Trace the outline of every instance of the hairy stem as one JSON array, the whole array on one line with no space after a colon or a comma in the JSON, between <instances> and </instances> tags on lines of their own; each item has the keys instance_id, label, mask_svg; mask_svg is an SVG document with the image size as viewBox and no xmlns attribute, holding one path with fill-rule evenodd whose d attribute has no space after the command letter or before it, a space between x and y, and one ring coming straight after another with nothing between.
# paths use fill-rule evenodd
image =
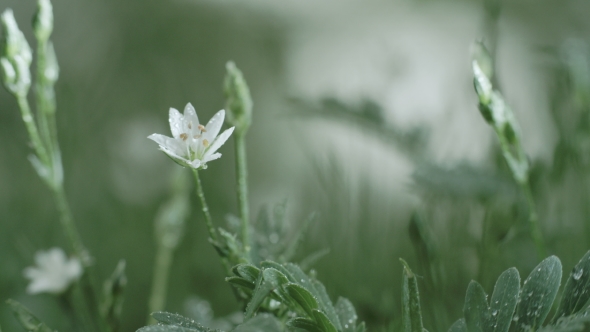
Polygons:
<instances>
[{"instance_id":1,"label":"hairy stem","mask_svg":"<svg viewBox=\"0 0 590 332\"><path fill-rule=\"evenodd\" d=\"M199 175L197 170L193 168L193 174L195 179L197 194L201 203L202 211L205 218L205 221L209 235L212 240L216 242L218 241L218 237L214 227L213 226L212 220L209 209L207 204Z\"/></svg>"},{"instance_id":2,"label":"hairy stem","mask_svg":"<svg viewBox=\"0 0 590 332\"><path fill-rule=\"evenodd\" d=\"M237 177L237 192L240 215L241 223L241 240L244 246L246 253L248 253L250 249L249 222L248 186L247 175L247 163L245 141L245 133L239 132L235 136L236 169Z\"/></svg>"}]
</instances>

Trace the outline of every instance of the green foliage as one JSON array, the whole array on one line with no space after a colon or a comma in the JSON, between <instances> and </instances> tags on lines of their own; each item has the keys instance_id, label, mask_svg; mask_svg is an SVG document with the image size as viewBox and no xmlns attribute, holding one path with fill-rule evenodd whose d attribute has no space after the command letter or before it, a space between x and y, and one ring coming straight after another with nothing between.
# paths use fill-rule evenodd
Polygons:
<instances>
[{"instance_id":1,"label":"green foliage","mask_svg":"<svg viewBox=\"0 0 590 332\"><path fill-rule=\"evenodd\" d=\"M423 332L424 329L422 319L422 315L420 305L420 301L417 280L415 275L404 260L400 259L400 260L404 266L402 290L402 324L404 332Z\"/></svg>"},{"instance_id":2,"label":"green foliage","mask_svg":"<svg viewBox=\"0 0 590 332\"><path fill-rule=\"evenodd\" d=\"M285 320L288 327L302 329L308 331L323 331L328 332L345 331L364 331L364 324L357 324L357 315L350 301L340 297L334 307L322 283L306 274L297 265L290 263L281 264L271 261L265 261L260 264L260 268L247 264L236 265L232 270L236 275L225 280L247 291L248 303L246 307L245 318L247 320L254 316L255 312L271 312L281 319Z\"/></svg>"},{"instance_id":3,"label":"green foliage","mask_svg":"<svg viewBox=\"0 0 590 332\"><path fill-rule=\"evenodd\" d=\"M590 288L588 277L584 278L584 269L588 267L589 251L580 261L573 270L567 282L558 308L554 317L548 325L542 326L551 309L560 285L562 272L561 261L555 256L548 257L535 267L525 281L521 291L519 273L515 268L511 268L502 273L497 281L489 304L484 290L479 283L472 281L467 290L464 307L464 318L458 320L450 327L449 332L475 332L540 331L583 331L590 319L588 315L589 308L588 295Z\"/></svg>"},{"instance_id":4,"label":"green foliage","mask_svg":"<svg viewBox=\"0 0 590 332\"><path fill-rule=\"evenodd\" d=\"M11 299L6 301L11 308L14 315L25 330L29 332L53 332L53 330L48 327L31 313L31 312L18 302Z\"/></svg>"}]
</instances>

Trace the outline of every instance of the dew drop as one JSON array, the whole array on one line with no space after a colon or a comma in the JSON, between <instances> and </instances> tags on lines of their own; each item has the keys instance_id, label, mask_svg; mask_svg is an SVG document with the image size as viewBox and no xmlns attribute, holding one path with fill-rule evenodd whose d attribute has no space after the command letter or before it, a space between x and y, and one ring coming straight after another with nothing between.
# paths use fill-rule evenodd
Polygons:
<instances>
[{"instance_id":1,"label":"dew drop","mask_svg":"<svg viewBox=\"0 0 590 332\"><path fill-rule=\"evenodd\" d=\"M578 280L582 277L583 273L583 269L581 268L572 275L574 280Z\"/></svg>"},{"instance_id":2,"label":"dew drop","mask_svg":"<svg viewBox=\"0 0 590 332\"><path fill-rule=\"evenodd\" d=\"M492 313L492 316L496 316L498 314L498 310L494 310Z\"/></svg>"}]
</instances>

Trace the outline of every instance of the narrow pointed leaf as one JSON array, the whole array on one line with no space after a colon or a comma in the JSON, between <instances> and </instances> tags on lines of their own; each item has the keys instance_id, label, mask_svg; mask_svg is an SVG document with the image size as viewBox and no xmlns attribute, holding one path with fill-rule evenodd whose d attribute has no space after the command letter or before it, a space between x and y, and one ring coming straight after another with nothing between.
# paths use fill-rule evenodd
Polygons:
<instances>
[{"instance_id":1,"label":"narrow pointed leaf","mask_svg":"<svg viewBox=\"0 0 590 332\"><path fill-rule=\"evenodd\" d=\"M274 290L275 286L270 282L264 279L262 274L259 275L257 282L250 301L246 307L245 316L245 320L250 319L258 308L270 293Z\"/></svg>"},{"instance_id":2,"label":"narrow pointed leaf","mask_svg":"<svg viewBox=\"0 0 590 332\"><path fill-rule=\"evenodd\" d=\"M449 328L448 332L468 332L467 326L465 321L466 320L462 318L458 320Z\"/></svg>"},{"instance_id":3,"label":"narrow pointed leaf","mask_svg":"<svg viewBox=\"0 0 590 332\"><path fill-rule=\"evenodd\" d=\"M547 316L558 291L560 285L562 273L562 268L560 260L555 256L551 256L544 260L538 265L533 270L525 281L519 298L519 302L513 320L511 331L526 331L539 329Z\"/></svg>"},{"instance_id":4,"label":"narrow pointed leaf","mask_svg":"<svg viewBox=\"0 0 590 332\"><path fill-rule=\"evenodd\" d=\"M14 315L22 326L24 328L28 331L33 332L54 332L42 322L20 303L11 299L6 301L12 310Z\"/></svg>"},{"instance_id":5,"label":"narrow pointed leaf","mask_svg":"<svg viewBox=\"0 0 590 332\"><path fill-rule=\"evenodd\" d=\"M496 282L490 305L491 313L491 323L488 325L492 327L491 331L496 332L508 332L517 303L520 289L520 277L516 268L510 268L502 273Z\"/></svg>"},{"instance_id":6,"label":"narrow pointed leaf","mask_svg":"<svg viewBox=\"0 0 590 332\"><path fill-rule=\"evenodd\" d=\"M260 273L260 270L256 267L250 264L238 264L232 269L235 274L253 283L255 283Z\"/></svg>"},{"instance_id":7,"label":"narrow pointed leaf","mask_svg":"<svg viewBox=\"0 0 590 332\"><path fill-rule=\"evenodd\" d=\"M170 327L178 327L183 329L173 329L169 330L165 329L157 330L159 329L146 329L147 327L140 329L143 332L170 331L191 331L208 332L219 331L217 330L213 330L203 326L195 321L191 319L178 314L171 313L165 312L155 312L151 314L153 318L157 320L160 324L167 325ZM158 326L163 326L161 325L153 325L149 327Z\"/></svg>"},{"instance_id":8,"label":"narrow pointed leaf","mask_svg":"<svg viewBox=\"0 0 590 332\"><path fill-rule=\"evenodd\" d=\"M475 281L472 280L469 285L467 291L463 311L467 328L471 332L486 332L491 330L488 325L491 316L490 309L487 302L487 296L481 285Z\"/></svg>"},{"instance_id":9,"label":"narrow pointed leaf","mask_svg":"<svg viewBox=\"0 0 590 332\"><path fill-rule=\"evenodd\" d=\"M278 263L271 261L264 261L260 264L263 269L272 268L276 269L282 273L288 278L290 282L297 283L297 281L286 268L282 265Z\"/></svg>"},{"instance_id":10,"label":"narrow pointed leaf","mask_svg":"<svg viewBox=\"0 0 590 332\"><path fill-rule=\"evenodd\" d=\"M324 332L338 332L338 330L331 321L325 313L319 310L316 309L312 311L313 317L316 322Z\"/></svg>"},{"instance_id":11,"label":"narrow pointed leaf","mask_svg":"<svg viewBox=\"0 0 590 332\"><path fill-rule=\"evenodd\" d=\"M243 288L247 290L254 290L255 286L255 284L247 280L240 277L234 276L230 277L228 277L224 280L229 283L235 286L237 286Z\"/></svg>"},{"instance_id":12,"label":"narrow pointed leaf","mask_svg":"<svg viewBox=\"0 0 590 332\"><path fill-rule=\"evenodd\" d=\"M403 331L408 332L423 332L424 329L422 321L419 294L416 276L411 270L406 262L402 258L400 260L404 266L402 290L402 321Z\"/></svg>"},{"instance_id":13,"label":"narrow pointed leaf","mask_svg":"<svg viewBox=\"0 0 590 332\"><path fill-rule=\"evenodd\" d=\"M588 251L582 258L574 268L565 284L560 304L552 321L556 322L559 318L568 316L576 313L584 308L590 298L590 251Z\"/></svg>"},{"instance_id":14,"label":"narrow pointed leaf","mask_svg":"<svg viewBox=\"0 0 590 332\"><path fill-rule=\"evenodd\" d=\"M315 295L319 300L320 307L325 315L326 315L335 327L340 331L344 330L343 329L335 309L331 301L323 284L317 280L312 279L311 282L312 286L315 290Z\"/></svg>"},{"instance_id":15,"label":"narrow pointed leaf","mask_svg":"<svg viewBox=\"0 0 590 332\"><path fill-rule=\"evenodd\" d=\"M286 323L287 327L293 328L300 329L311 332L323 332L323 330L319 327L317 323L311 320L305 318L299 317L297 317L290 320Z\"/></svg>"},{"instance_id":16,"label":"narrow pointed leaf","mask_svg":"<svg viewBox=\"0 0 590 332\"><path fill-rule=\"evenodd\" d=\"M276 331L280 331L281 329L280 323L275 317L270 314L262 313L250 319L244 323L237 326L232 332L245 332Z\"/></svg>"},{"instance_id":17,"label":"narrow pointed leaf","mask_svg":"<svg viewBox=\"0 0 590 332\"><path fill-rule=\"evenodd\" d=\"M335 309L339 319L344 332L354 332L355 330L357 318L358 318L354 307L350 301L347 298L339 297L335 305Z\"/></svg>"},{"instance_id":18,"label":"narrow pointed leaf","mask_svg":"<svg viewBox=\"0 0 590 332\"><path fill-rule=\"evenodd\" d=\"M313 317L312 314L312 310L318 309L318 302L309 291L300 285L291 283L285 286L285 289L291 298L307 313L309 317Z\"/></svg>"},{"instance_id":19,"label":"narrow pointed leaf","mask_svg":"<svg viewBox=\"0 0 590 332\"><path fill-rule=\"evenodd\" d=\"M159 325L151 325L143 327L137 330L136 332L206 332L211 331L213 330L205 329L196 329L185 327L178 326L174 325L161 325L157 324Z\"/></svg>"}]
</instances>

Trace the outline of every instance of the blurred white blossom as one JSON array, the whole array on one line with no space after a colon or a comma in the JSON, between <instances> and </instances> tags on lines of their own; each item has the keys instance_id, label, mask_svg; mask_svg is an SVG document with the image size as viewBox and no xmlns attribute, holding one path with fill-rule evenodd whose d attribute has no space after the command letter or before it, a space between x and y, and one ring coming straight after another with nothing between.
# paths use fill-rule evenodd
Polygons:
<instances>
[{"instance_id":1,"label":"blurred white blossom","mask_svg":"<svg viewBox=\"0 0 590 332\"><path fill-rule=\"evenodd\" d=\"M72 282L76 281L81 276L83 271L81 263L78 258L70 258L69 260L63 250L59 248L53 248L46 251L38 251L35 255L36 266L28 267L24 270L24 276L32 281L27 288L28 293L33 294L47 292L45 293L59 294L64 292Z\"/></svg>"},{"instance_id":2,"label":"blurred white blossom","mask_svg":"<svg viewBox=\"0 0 590 332\"><path fill-rule=\"evenodd\" d=\"M220 158L221 154L216 152L226 141L233 132L234 126L228 129L218 136L220 130L225 118L225 111L222 110L216 113L205 126L200 123L194 108L189 102L185 107L183 116L178 110L171 108L169 112L169 120L173 138L158 134L153 134L147 137L160 145L160 149L180 165L197 169L205 169L207 162Z\"/></svg>"}]
</instances>

